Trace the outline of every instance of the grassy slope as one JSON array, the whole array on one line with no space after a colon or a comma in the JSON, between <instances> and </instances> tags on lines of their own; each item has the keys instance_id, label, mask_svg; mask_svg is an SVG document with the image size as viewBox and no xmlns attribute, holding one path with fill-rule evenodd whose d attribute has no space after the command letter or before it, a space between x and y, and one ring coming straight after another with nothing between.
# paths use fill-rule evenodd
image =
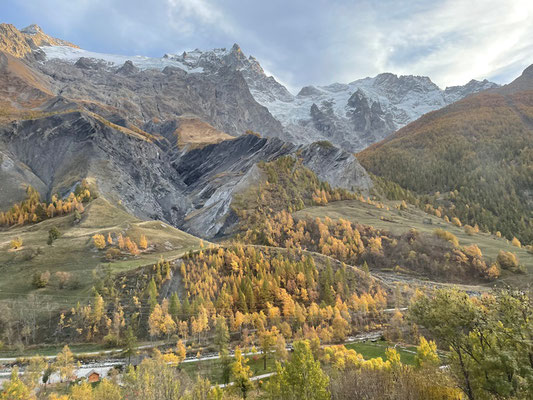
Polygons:
<instances>
[{"instance_id":1,"label":"grassy slope","mask_svg":"<svg viewBox=\"0 0 533 400\"><path fill-rule=\"evenodd\" d=\"M470 236L466 234L463 228L459 228L435 216L427 214L411 205L407 210L401 211L393 207L396 202L386 202L391 210L379 209L372 205L355 200L334 202L324 206L310 207L293 214L299 218L309 216L314 218L318 217L322 218L327 216L332 219L344 218L350 221L388 230L395 234L400 234L414 228L421 232L432 233L436 228L441 228L451 232L458 237L459 241L462 246L473 244L477 244L484 256L494 260L500 250L510 251L516 254L527 270L527 279L522 275L511 274L504 271L499 282L520 286L524 286L532 281L533 273L533 255L522 249L513 246L505 239L481 232ZM424 223L424 220L431 220L432 224Z\"/></svg>"},{"instance_id":2,"label":"grassy slope","mask_svg":"<svg viewBox=\"0 0 533 400\"><path fill-rule=\"evenodd\" d=\"M48 295L57 302L85 297L93 284L92 270L100 265L109 264L104 258L104 252L93 249L91 237L98 232L105 235L109 232L116 234L120 232L138 241L142 233L146 236L149 244L153 249L135 258L131 257L110 263L114 272L123 271L156 262L160 257L173 258L191 249L199 248L200 239L158 221L140 221L126 212L112 205L103 198L98 198L87 207L79 224L73 224L73 214L44 221L38 224L12 228L6 231L0 231L0 273L2 277L0 281L0 300L35 293L41 295ZM59 290L53 283L46 288L37 290L32 287L31 280L34 273L47 271L66 271L78 278L81 284L80 288L74 290L68 289ZM61 237L51 246L47 246L48 230L54 225L61 231ZM23 247L16 251L9 250L9 241L16 237L21 237L24 243Z\"/></svg>"}]
</instances>

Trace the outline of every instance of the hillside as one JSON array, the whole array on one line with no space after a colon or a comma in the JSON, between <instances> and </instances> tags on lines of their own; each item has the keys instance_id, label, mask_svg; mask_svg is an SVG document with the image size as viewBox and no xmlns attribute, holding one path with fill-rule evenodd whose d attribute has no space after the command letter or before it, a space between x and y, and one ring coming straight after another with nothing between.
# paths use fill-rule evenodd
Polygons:
<instances>
[{"instance_id":1,"label":"hillside","mask_svg":"<svg viewBox=\"0 0 533 400\"><path fill-rule=\"evenodd\" d=\"M358 200L349 200L336 202L323 206L309 207L292 214L295 220L313 218L329 218L333 220L343 219L351 222L375 227L398 237L406 234L414 228L423 237L435 236L436 229L442 229L456 236L460 247L478 246L485 260L490 264L494 262L501 250L516 254L520 262L525 268L526 276L501 269L501 275L497 280L484 283L488 286L495 286L510 285L514 287L521 287L528 286L533 280L533 254L524 249L513 246L508 240L484 232L468 233L464 229L433 215L426 213L414 206L408 205L406 209L399 209L399 201L389 201L382 203L385 207L380 207ZM409 272L404 269L399 271L399 276Z\"/></svg>"},{"instance_id":2,"label":"hillside","mask_svg":"<svg viewBox=\"0 0 533 400\"><path fill-rule=\"evenodd\" d=\"M533 166L533 93L530 89L533 78L532 68L528 67L516 81L504 87L469 97L440 110L427 114L383 141L372 146L358 154L358 159L369 171L423 196L420 201L429 203L449 218L458 217L463 224L478 224L482 230L493 232L499 231L508 238L518 237L524 244L533 242L533 177L531 173Z\"/></svg>"},{"instance_id":3,"label":"hillside","mask_svg":"<svg viewBox=\"0 0 533 400\"><path fill-rule=\"evenodd\" d=\"M12 299L32 294L56 302L74 304L78 298L85 299L90 293L89 289L93 286L93 269L109 264L114 272L124 271L156 262L161 257L171 259L187 251L200 248L200 239L185 233L159 221L142 221L132 216L119 207L112 206L108 201L101 197L88 204L79 223L75 223L73 214L48 219L40 223L0 230L0 271L2 278L0 285L0 299ZM106 250L96 250L92 238L97 233L106 237L110 232L115 240L118 234L130 237L137 242L143 234L148 242L148 248L137 256L125 254L111 261L105 258ZM35 273L43 274L47 271L51 274L50 283L46 288L38 289L31 284ZM57 271L70 274L70 278L63 289L59 289L56 275ZM50 245L46 244L52 227L56 227L61 235ZM22 239L22 247L15 250L10 248L10 241L16 238ZM107 245L108 249L114 246Z\"/></svg>"}]
</instances>

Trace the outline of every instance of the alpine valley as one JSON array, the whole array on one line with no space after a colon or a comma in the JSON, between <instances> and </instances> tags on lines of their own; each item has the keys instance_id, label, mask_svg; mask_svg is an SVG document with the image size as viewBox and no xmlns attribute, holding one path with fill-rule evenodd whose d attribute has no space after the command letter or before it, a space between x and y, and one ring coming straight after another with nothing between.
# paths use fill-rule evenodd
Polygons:
<instances>
[{"instance_id":1,"label":"alpine valley","mask_svg":"<svg viewBox=\"0 0 533 400\"><path fill-rule=\"evenodd\" d=\"M429 77L383 73L345 83L304 86L296 95L264 71L258 60L238 47L170 53L158 58L97 53L48 35L37 24L21 29L0 23L0 362L8 365L0 374L7 388L1 395L28 390L28 399L216 399L240 397L279 399L527 399L533 391L533 310L528 292L533 276L533 65L508 85L472 80L462 86L439 88ZM103 370L110 377L95 385L72 383L103 378ZM51 356L61 350L54 362L31 357L37 354ZM53 385L40 387L43 376Z\"/></svg>"}]
</instances>

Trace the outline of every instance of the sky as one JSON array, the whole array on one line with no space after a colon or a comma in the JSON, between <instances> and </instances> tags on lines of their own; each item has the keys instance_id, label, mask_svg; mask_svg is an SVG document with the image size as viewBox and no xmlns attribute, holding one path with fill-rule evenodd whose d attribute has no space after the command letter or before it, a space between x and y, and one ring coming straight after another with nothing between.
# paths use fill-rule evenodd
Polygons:
<instances>
[{"instance_id":1,"label":"sky","mask_svg":"<svg viewBox=\"0 0 533 400\"><path fill-rule=\"evenodd\" d=\"M384 72L429 76L440 87L465 84L471 79L487 79L500 83L510 82L533 62L533 0L267 0L4 0L0 0L0 19L21 28L34 23L40 25L46 33L72 42L87 50L117 54L155 56L195 49L228 48L237 42L246 54L256 57L267 73L273 75L293 92L306 85L323 85L335 82L347 82Z\"/></svg>"}]
</instances>

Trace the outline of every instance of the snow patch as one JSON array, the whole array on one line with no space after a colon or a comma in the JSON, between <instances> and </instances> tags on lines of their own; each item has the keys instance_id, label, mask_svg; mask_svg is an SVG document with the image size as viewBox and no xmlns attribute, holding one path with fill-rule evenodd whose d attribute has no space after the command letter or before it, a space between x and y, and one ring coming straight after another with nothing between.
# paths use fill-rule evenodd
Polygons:
<instances>
[{"instance_id":1,"label":"snow patch","mask_svg":"<svg viewBox=\"0 0 533 400\"><path fill-rule=\"evenodd\" d=\"M129 56L109 54L93 52L81 49L64 46L43 46L39 48L45 53L47 60L57 59L69 62L74 63L82 57L104 61L110 67L115 67L122 66L126 61L130 60L138 68L142 70L153 69L161 70L168 66L180 68L190 73L203 73L203 68L199 67L192 68L178 61L166 57L156 58L141 56Z\"/></svg>"}]
</instances>

